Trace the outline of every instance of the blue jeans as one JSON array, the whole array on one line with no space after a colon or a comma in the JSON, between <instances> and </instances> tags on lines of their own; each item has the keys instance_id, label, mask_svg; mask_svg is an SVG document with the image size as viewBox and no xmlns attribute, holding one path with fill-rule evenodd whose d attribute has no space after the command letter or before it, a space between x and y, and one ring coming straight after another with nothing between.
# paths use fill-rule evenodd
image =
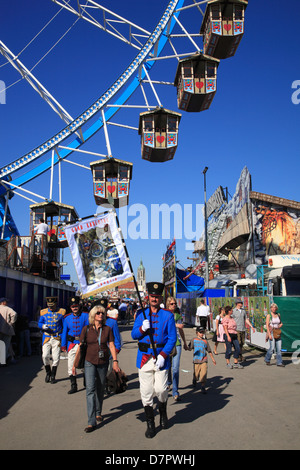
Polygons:
<instances>
[{"instance_id":1,"label":"blue jeans","mask_svg":"<svg viewBox=\"0 0 300 470\"><path fill-rule=\"evenodd\" d=\"M231 338L231 342L228 341L227 336L225 333L224 336L226 346L225 359L230 359L232 354L232 345L234 348L234 353L233 355L234 359L238 359L240 354L240 347L239 343L238 338L234 339Z\"/></svg>"},{"instance_id":2,"label":"blue jeans","mask_svg":"<svg viewBox=\"0 0 300 470\"><path fill-rule=\"evenodd\" d=\"M172 393L173 397L175 396L179 396L179 390L178 392L179 382L180 358L181 356L182 346L180 345L176 347L177 352L176 356L172 357L171 365L169 369L168 380L168 385L172 385Z\"/></svg>"},{"instance_id":3,"label":"blue jeans","mask_svg":"<svg viewBox=\"0 0 300 470\"><path fill-rule=\"evenodd\" d=\"M87 407L88 421L88 425L96 426L96 416L100 415L102 411L102 407L105 388L107 371L108 369L108 363L101 365L95 365L85 360L85 369L86 391Z\"/></svg>"},{"instance_id":4,"label":"blue jeans","mask_svg":"<svg viewBox=\"0 0 300 470\"><path fill-rule=\"evenodd\" d=\"M270 347L265 357L265 362L268 363L270 362L273 352L274 351L276 350L276 359L277 365L280 364L282 364L282 353L281 355L282 340L280 339L272 339L274 340L269 340Z\"/></svg>"}]
</instances>

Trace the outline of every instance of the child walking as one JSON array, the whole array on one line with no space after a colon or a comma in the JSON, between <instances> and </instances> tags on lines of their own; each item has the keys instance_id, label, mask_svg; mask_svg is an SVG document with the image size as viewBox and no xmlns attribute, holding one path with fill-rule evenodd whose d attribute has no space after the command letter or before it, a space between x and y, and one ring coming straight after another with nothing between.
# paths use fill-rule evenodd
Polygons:
<instances>
[{"instance_id":1,"label":"child walking","mask_svg":"<svg viewBox=\"0 0 300 470\"><path fill-rule=\"evenodd\" d=\"M208 353L211 358L214 365L216 365L216 362L213 356L210 346L208 342L204 337L205 333L205 329L202 327L197 327L196 332L196 337L189 343L188 350L194 350L193 357L193 385L196 386L196 382L200 380L201 392L205 394L206 392L205 386L207 378L208 364Z\"/></svg>"}]
</instances>

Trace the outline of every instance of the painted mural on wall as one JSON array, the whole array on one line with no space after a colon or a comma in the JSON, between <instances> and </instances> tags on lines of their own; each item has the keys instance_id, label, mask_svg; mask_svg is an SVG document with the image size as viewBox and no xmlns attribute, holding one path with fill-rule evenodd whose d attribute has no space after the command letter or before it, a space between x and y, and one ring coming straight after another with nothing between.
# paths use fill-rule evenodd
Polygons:
<instances>
[{"instance_id":1,"label":"painted mural on wall","mask_svg":"<svg viewBox=\"0 0 300 470\"><path fill-rule=\"evenodd\" d=\"M270 255L291 254L296 254L300 253L300 211L293 209L286 208L262 201L253 201L253 220L255 239L255 246L256 260L257 264L266 264L266 257Z\"/></svg>"},{"instance_id":2,"label":"painted mural on wall","mask_svg":"<svg viewBox=\"0 0 300 470\"><path fill-rule=\"evenodd\" d=\"M215 261L225 259L228 257L217 252L217 247L222 236L226 230L241 210L245 204L249 202L249 197L251 189L251 176L247 167L245 166L242 171L236 186L235 193L228 203L226 203L209 218L208 225L208 237L209 259ZM249 256L243 252L244 253L234 252L235 256L239 263L243 263ZM205 234L203 233L200 240L204 240Z\"/></svg>"}]
</instances>

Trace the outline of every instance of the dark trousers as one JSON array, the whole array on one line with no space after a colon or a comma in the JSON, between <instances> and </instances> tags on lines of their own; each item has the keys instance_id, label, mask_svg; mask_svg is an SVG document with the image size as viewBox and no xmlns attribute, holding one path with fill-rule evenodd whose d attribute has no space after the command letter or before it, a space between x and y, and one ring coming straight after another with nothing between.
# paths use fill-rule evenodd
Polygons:
<instances>
[{"instance_id":1,"label":"dark trousers","mask_svg":"<svg viewBox=\"0 0 300 470\"><path fill-rule=\"evenodd\" d=\"M199 317L200 321L200 325L201 327L206 329L207 327L208 317L199 316L201 317Z\"/></svg>"}]
</instances>

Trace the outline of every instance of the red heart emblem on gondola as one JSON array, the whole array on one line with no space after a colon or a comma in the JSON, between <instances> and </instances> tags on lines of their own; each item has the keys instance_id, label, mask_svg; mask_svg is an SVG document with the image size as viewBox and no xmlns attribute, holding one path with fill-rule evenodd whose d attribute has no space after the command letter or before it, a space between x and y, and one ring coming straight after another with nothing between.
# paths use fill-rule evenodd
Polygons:
<instances>
[{"instance_id":1,"label":"red heart emblem on gondola","mask_svg":"<svg viewBox=\"0 0 300 470\"><path fill-rule=\"evenodd\" d=\"M202 82L196 82L195 84L198 89L199 89L203 88L204 84L204 82L200 81Z\"/></svg>"},{"instance_id":2,"label":"red heart emblem on gondola","mask_svg":"<svg viewBox=\"0 0 300 470\"><path fill-rule=\"evenodd\" d=\"M165 137L163 136L157 136L157 140L159 143L163 143L165 139Z\"/></svg>"},{"instance_id":3,"label":"red heart emblem on gondola","mask_svg":"<svg viewBox=\"0 0 300 470\"><path fill-rule=\"evenodd\" d=\"M116 188L115 186L107 186L107 191L112 194L114 192Z\"/></svg>"},{"instance_id":4,"label":"red heart emblem on gondola","mask_svg":"<svg viewBox=\"0 0 300 470\"><path fill-rule=\"evenodd\" d=\"M224 28L227 32L231 30L232 26L230 24L226 24L225 23Z\"/></svg>"}]
</instances>

